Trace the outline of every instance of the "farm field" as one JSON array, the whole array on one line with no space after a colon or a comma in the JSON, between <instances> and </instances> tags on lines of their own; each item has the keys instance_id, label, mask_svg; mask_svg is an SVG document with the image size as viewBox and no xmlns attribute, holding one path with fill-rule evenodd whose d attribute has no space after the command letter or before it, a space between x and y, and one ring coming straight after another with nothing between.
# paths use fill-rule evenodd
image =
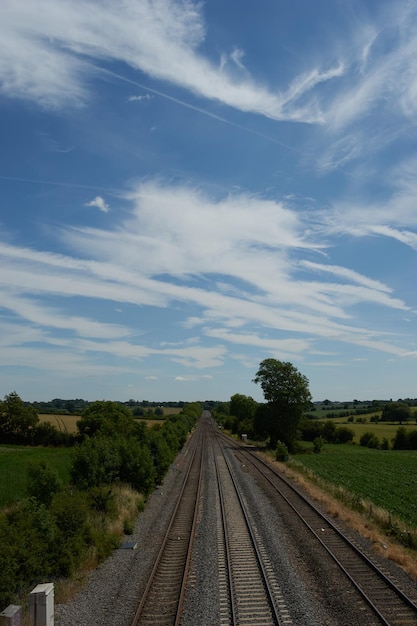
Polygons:
<instances>
[{"instance_id":1,"label":"farm field","mask_svg":"<svg viewBox=\"0 0 417 626\"><path fill-rule=\"evenodd\" d=\"M30 462L37 461L43 461L56 470L61 479L64 483L68 483L72 452L72 448L49 448L9 446L0 446L0 508L10 505L26 495L27 469Z\"/></svg>"},{"instance_id":2,"label":"farm field","mask_svg":"<svg viewBox=\"0 0 417 626\"><path fill-rule=\"evenodd\" d=\"M79 415L73 415L51 414L38 414L40 424L41 423L49 422L58 430L62 432L75 433L77 432L77 428L76 424L80 417Z\"/></svg>"},{"instance_id":3,"label":"farm field","mask_svg":"<svg viewBox=\"0 0 417 626\"><path fill-rule=\"evenodd\" d=\"M377 450L355 445L333 445L327 444L320 454L302 454L295 457L296 461L314 472L318 477L343 488L365 500L370 502L417 529L417 451Z\"/></svg>"},{"instance_id":4,"label":"farm field","mask_svg":"<svg viewBox=\"0 0 417 626\"><path fill-rule=\"evenodd\" d=\"M346 418L334 418L330 420L321 419L320 422L330 421L338 426L346 426L355 433L353 442L359 443L361 436L367 432L373 432L378 438L380 442L385 438L392 442L393 437L394 438L399 427L403 427L408 431L417 430L417 426L415 422L409 422L405 424L382 422L374 423L376 422L356 423L357 422L350 423L346 421Z\"/></svg>"}]
</instances>

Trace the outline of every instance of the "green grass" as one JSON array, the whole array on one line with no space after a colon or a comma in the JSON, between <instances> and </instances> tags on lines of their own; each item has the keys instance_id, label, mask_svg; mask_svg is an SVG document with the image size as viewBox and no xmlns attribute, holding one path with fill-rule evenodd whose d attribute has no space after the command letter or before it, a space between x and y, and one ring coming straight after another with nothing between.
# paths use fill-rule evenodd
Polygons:
<instances>
[{"instance_id":1,"label":"green grass","mask_svg":"<svg viewBox=\"0 0 417 626\"><path fill-rule=\"evenodd\" d=\"M377 423L368 421L370 416L363 416L367 419L366 423L347 422L347 418L336 418L329 420L320 420L320 422L325 423L326 421L330 421L338 426L345 426L354 432L354 442L359 443L361 436L366 432L373 432L378 438L381 443L384 437L385 438L392 442L393 437L394 438L399 427L403 427L408 431L417 430L417 426L415 422L410 421L402 424L396 423L379 422Z\"/></svg>"},{"instance_id":2,"label":"green grass","mask_svg":"<svg viewBox=\"0 0 417 626\"><path fill-rule=\"evenodd\" d=\"M407 524L417 528L417 451L387 451L371 449L354 445L325 445L320 454L302 454L295 457L297 461L323 479L337 485L387 511Z\"/></svg>"},{"instance_id":3,"label":"green grass","mask_svg":"<svg viewBox=\"0 0 417 626\"><path fill-rule=\"evenodd\" d=\"M19 499L26 496L27 470L28 464L33 461L43 461L56 470L61 479L64 483L68 483L72 452L72 448L52 448L8 446L0 446L0 508L11 505Z\"/></svg>"}]
</instances>

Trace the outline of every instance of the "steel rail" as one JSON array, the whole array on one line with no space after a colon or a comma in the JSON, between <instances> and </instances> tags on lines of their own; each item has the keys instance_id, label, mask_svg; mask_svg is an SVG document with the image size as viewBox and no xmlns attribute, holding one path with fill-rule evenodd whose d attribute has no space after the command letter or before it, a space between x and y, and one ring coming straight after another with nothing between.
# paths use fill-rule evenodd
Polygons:
<instances>
[{"instance_id":1,"label":"steel rail","mask_svg":"<svg viewBox=\"0 0 417 626\"><path fill-rule=\"evenodd\" d=\"M181 576L181 582L179 591L175 606L166 620L168 622L176 625L180 623L180 616L183 606L186 584L186 579L188 574L193 540L194 540L197 514L200 496L202 480L203 454L204 447L201 442L204 442L206 426L203 424L199 426L198 437L193 436L195 439L191 454L177 500L161 545L140 602L133 619L131 626L139 626L144 615L145 609L159 569L167 547L171 533L180 514L184 499L198 449L201 453L199 465L199 475L196 496L194 502L194 508L190 533L185 562ZM160 603L163 604L163 598Z\"/></svg>"},{"instance_id":2,"label":"steel rail","mask_svg":"<svg viewBox=\"0 0 417 626\"><path fill-rule=\"evenodd\" d=\"M328 518L310 502L306 499L302 493L284 477L277 472L272 466L254 452L234 442L240 453L242 453L272 486L287 503L305 525L309 529L331 557L337 564L352 583L357 590L385 626L392 626L393 622L388 620L381 612L366 592L345 567L331 549L297 509L281 491L265 472L258 467L257 463L266 467L268 471L274 475L275 479L281 481L306 505L327 524L336 535L380 578L382 582L386 585L397 595L398 599L410 609L415 612L415 622L408 621L403 623L417 624L417 605L365 554ZM256 463L251 459L256 458ZM230 446L230 439L228 438Z\"/></svg>"},{"instance_id":3,"label":"steel rail","mask_svg":"<svg viewBox=\"0 0 417 626\"><path fill-rule=\"evenodd\" d=\"M215 466L220 505L221 513L221 521L222 525L225 550L225 554L228 577L229 582L228 593L229 604L231 615L232 626L237 626L237 617L235 603L235 598L233 584L233 579L231 562L230 545L228 539L227 523L226 519L225 504L222 485L221 482L217 463L215 458L214 449L213 450L213 458Z\"/></svg>"},{"instance_id":4,"label":"steel rail","mask_svg":"<svg viewBox=\"0 0 417 626\"><path fill-rule=\"evenodd\" d=\"M276 626L280 626L282 623L276 606L274 600L273 594L263 562L246 508L245 504L233 473L231 465L225 454L224 450L217 440L218 445L223 457L239 503L240 507L256 558L271 612L273 621ZM237 624L237 611L235 607L236 600L234 595L233 570L230 554L229 545L226 550L228 561L227 563L229 574L232 620L233 625ZM222 504L222 509L223 524L225 531L226 546L229 544L229 533L227 525L226 514L225 509ZM220 472L217 459L214 456L219 492L219 496L222 492ZM220 498L224 505L224 499L221 495Z\"/></svg>"}]
</instances>

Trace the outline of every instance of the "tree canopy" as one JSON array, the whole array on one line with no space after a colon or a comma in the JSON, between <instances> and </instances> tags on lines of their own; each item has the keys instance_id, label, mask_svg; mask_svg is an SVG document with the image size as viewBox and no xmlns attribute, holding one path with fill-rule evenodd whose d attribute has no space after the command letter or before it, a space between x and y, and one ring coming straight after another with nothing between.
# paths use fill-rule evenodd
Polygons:
<instances>
[{"instance_id":1,"label":"tree canopy","mask_svg":"<svg viewBox=\"0 0 417 626\"><path fill-rule=\"evenodd\" d=\"M309 388L309 381L304 375L300 373L294 365L289 362L283 362L269 357L261 362L253 382L261 385L267 404L259 407L255 419L257 430L270 437L270 446L275 448L277 441L281 439L290 449L295 441L298 425L303 413L310 405L312 398Z\"/></svg>"},{"instance_id":2,"label":"tree canopy","mask_svg":"<svg viewBox=\"0 0 417 626\"><path fill-rule=\"evenodd\" d=\"M397 401L399 402L389 402L384 406L381 417L382 421L407 421L411 415L411 411L409 405L404 402Z\"/></svg>"},{"instance_id":3,"label":"tree canopy","mask_svg":"<svg viewBox=\"0 0 417 626\"><path fill-rule=\"evenodd\" d=\"M81 418L76 424L81 435L93 436L99 432L110 436L118 434L130 435L133 432L135 424L132 413L124 406L118 403L111 401L95 401L82 412Z\"/></svg>"},{"instance_id":4,"label":"tree canopy","mask_svg":"<svg viewBox=\"0 0 417 626\"><path fill-rule=\"evenodd\" d=\"M29 441L34 429L39 422L39 418L35 409L31 406L26 406L17 393L15 391L3 397L5 398L0 404L0 441L3 443L24 443Z\"/></svg>"}]
</instances>

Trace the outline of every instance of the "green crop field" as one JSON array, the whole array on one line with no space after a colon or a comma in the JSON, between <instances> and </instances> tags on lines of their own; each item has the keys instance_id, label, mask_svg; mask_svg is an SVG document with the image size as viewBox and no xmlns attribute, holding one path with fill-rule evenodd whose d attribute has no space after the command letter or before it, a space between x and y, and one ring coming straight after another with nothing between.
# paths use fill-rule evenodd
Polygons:
<instances>
[{"instance_id":1,"label":"green crop field","mask_svg":"<svg viewBox=\"0 0 417 626\"><path fill-rule=\"evenodd\" d=\"M323 479L334 484L342 487L394 515L407 524L417 528L417 451L376 450L354 445L325 445L320 454L302 454L295 457L297 461Z\"/></svg>"},{"instance_id":2,"label":"green crop field","mask_svg":"<svg viewBox=\"0 0 417 626\"><path fill-rule=\"evenodd\" d=\"M27 470L28 464L34 461L43 461L56 470L58 474L64 483L69 483L69 473L71 462L72 448L40 448L5 446L0 446L0 508L10 505L26 495Z\"/></svg>"}]
</instances>

